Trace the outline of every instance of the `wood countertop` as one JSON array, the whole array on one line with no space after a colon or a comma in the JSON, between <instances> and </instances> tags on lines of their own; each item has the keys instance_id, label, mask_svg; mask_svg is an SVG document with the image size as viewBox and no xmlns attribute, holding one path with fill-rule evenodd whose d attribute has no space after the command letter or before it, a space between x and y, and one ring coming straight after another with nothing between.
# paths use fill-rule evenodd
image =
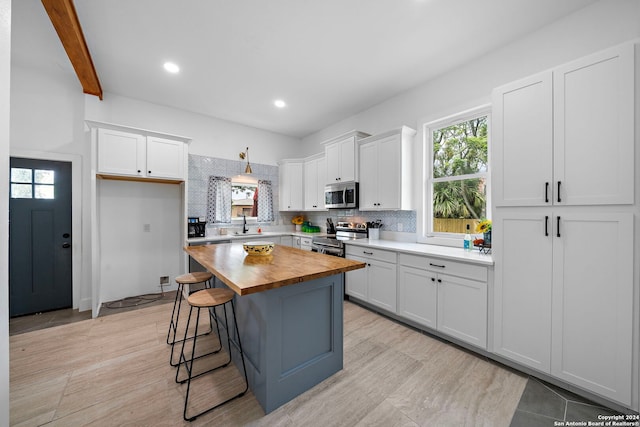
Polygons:
<instances>
[{"instance_id":1,"label":"wood countertop","mask_svg":"<svg viewBox=\"0 0 640 427\"><path fill-rule=\"evenodd\" d=\"M239 295L246 295L251 294L329 276L366 267L365 263L338 257L321 254L281 245L276 245L271 255L264 256L254 255L247 255L241 244L228 243L212 245L190 246L184 248L185 252L191 256L204 267L222 281Z\"/></svg>"}]
</instances>

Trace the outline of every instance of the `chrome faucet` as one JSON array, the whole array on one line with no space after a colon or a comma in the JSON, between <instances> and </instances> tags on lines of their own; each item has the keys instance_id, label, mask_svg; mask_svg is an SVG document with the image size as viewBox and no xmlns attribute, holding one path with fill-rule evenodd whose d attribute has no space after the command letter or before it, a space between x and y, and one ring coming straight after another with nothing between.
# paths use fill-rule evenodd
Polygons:
<instances>
[{"instance_id":1,"label":"chrome faucet","mask_svg":"<svg viewBox=\"0 0 640 427\"><path fill-rule=\"evenodd\" d=\"M243 215L243 228L242 233L245 234L248 232L246 219L246 215Z\"/></svg>"}]
</instances>

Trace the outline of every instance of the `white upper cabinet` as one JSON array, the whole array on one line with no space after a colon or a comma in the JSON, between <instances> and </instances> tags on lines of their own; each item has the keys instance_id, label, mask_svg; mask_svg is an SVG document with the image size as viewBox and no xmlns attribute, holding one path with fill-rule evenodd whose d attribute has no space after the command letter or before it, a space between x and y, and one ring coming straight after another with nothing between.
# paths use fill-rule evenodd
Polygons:
<instances>
[{"instance_id":1,"label":"white upper cabinet","mask_svg":"<svg viewBox=\"0 0 640 427\"><path fill-rule=\"evenodd\" d=\"M98 173L137 176L141 177L145 176L146 163L145 142L145 136L117 130L99 128L98 133Z\"/></svg>"},{"instance_id":2,"label":"white upper cabinet","mask_svg":"<svg viewBox=\"0 0 640 427\"><path fill-rule=\"evenodd\" d=\"M632 45L624 45L573 62L550 71L497 88L493 93L492 155L493 169L493 199L495 206L594 205L605 204L633 204L634 130L634 51Z\"/></svg>"},{"instance_id":3,"label":"white upper cabinet","mask_svg":"<svg viewBox=\"0 0 640 427\"><path fill-rule=\"evenodd\" d=\"M326 179L326 159L324 155L318 155L305 159L304 164L304 210L309 211L317 210L322 211L326 210L324 206L324 190Z\"/></svg>"},{"instance_id":4,"label":"white upper cabinet","mask_svg":"<svg viewBox=\"0 0 640 427\"><path fill-rule=\"evenodd\" d=\"M303 210L303 160L283 160L279 163L279 186L280 190L279 194L281 211L299 211Z\"/></svg>"},{"instance_id":5,"label":"white upper cabinet","mask_svg":"<svg viewBox=\"0 0 640 427\"><path fill-rule=\"evenodd\" d=\"M554 70L554 169L555 191L554 203L570 205L633 204L634 147L634 50L632 45L626 45L570 63Z\"/></svg>"},{"instance_id":6,"label":"white upper cabinet","mask_svg":"<svg viewBox=\"0 0 640 427\"><path fill-rule=\"evenodd\" d=\"M374 136L362 139L359 143L360 169L360 181L359 210L412 210L412 183L411 168L415 130L406 127Z\"/></svg>"},{"instance_id":7,"label":"white upper cabinet","mask_svg":"<svg viewBox=\"0 0 640 427\"><path fill-rule=\"evenodd\" d=\"M357 141L362 138L370 135L357 131L353 131L324 143L325 145L326 169L326 180L325 184L330 184L338 182L358 181L358 170Z\"/></svg>"},{"instance_id":8,"label":"white upper cabinet","mask_svg":"<svg viewBox=\"0 0 640 427\"><path fill-rule=\"evenodd\" d=\"M552 73L547 72L512 83L493 91L492 156L492 163L497 166L492 168L493 175L492 188L493 199L496 206L531 206L551 204L553 175L552 86Z\"/></svg>"},{"instance_id":9,"label":"white upper cabinet","mask_svg":"<svg viewBox=\"0 0 640 427\"><path fill-rule=\"evenodd\" d=\"M179 182L185 180L188 151L185 138L171 139L147 134L143 131L136 132L127 128L115 129L114 124L107 127L99 127L97 142L97 174L104 178L114 178L146 181L175 181Z\"/></svg>"},{"instance_id":10,"label":"white upper cabinet","mask_svg":"<svg viewBox=\"0 0 640 427\"><path fill-rule=\"evenodd\" d=\"M178 141L155 137L147 137L146 144L146 171L148 177L184 179L184 161L178 161L184 158L185 143Z\"/></svg>"}]
</instances>

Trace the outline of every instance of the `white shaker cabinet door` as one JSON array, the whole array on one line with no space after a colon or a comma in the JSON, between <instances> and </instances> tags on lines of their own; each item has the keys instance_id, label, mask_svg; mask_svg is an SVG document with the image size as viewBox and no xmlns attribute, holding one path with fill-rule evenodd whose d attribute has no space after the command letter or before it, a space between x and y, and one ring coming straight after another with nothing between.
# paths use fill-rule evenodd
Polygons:
<instances>
[{"instance_id":1,"label":"white shaker cabinet door","mask_svg":"<svg viewBox=\"0 0 640 427\"><path fill-rule=\"evenodd\" d=\"M360 210L372 210L377 208L376 204L379 192L379 175L382 171L379 169L378 160L378 147L376 143L372 142L373 143L363 144L359 147L360 167L359 203Z\"/></svg>"},{"instance_id":2,"label":"white shaker cabinet door","mask_svg":"<svg viewBox=\"0 0 640 427\"><path fill-rule=\"evenodd\" d=\"M634 200L633 188L634 160L634 56L633 45L629 44L578 60L554 70L554 187L555 195L554 204L573 205L632 204Z\"/></svg>"},{"instance_id":3,"label":"white shaker cabinet door","mask_svg":"<svg viewBox=\"0 0 640 427\"><path fill-rule=\"evenodd\" d=\"M145 143L145 137L141 135L117 130L99 128L98 131L98 173L135 176L146 176L146 163Z\"/></svg>"},{"instance_id":4,"label":"white shaker cabinet door","mask_svg":"<svg viewBox=\"0 0 640 427\"><path fill-rule=\"evenodd\" d=\"M185 171L185 155L184 157L185 146L184 142L154 137L147 137L146 148L147 162L146 171L147 177L176 179L180 180L184 179Z\"/></svg>"},{"instance_id":5,"label":"white shaker cabinet door","mask_svg":"<svg viewBox=\"0 0 640 427\"><path fill-rule=\"evenodd\" d=\"M626 405L631 405L632 369L633 314L633 214L567 214L553 220L560 226L554 233L553 263L554 267L552 354L553 363L551 373L555 376Z\"/></svg>"},{"instance_id":6,"label":"white shaker cabinet door","mask_svg":"<svg viewBox=\"0 0 640 427\"><path fill-rule=\"evenodd\" d=\"M378 162L377 168L379 176L377 190L377 199L378 207L382 209L401 209L401 196L402 192L401 183L401 146L400 135L394 135L377 142Z\"/></svg>"},{"instance_id":7,"label":"white shaker cabinet door","mask_svg":"<svg viewBox=\"0 0 640 427\"><path fill-rule=\"evenodd\" d=\"M492 162L496 165L492 170L492 189L495 206L542 206L551 204L553 176L552 76L551 72L545 72L498 88L493 91L492 139L491 143L492 153Z\"/></svg>"},{"instance_id":8,"label":"white shaker cabinet door","mask_svg":"<svg viewBox=\"0 0 640 427\"><path fill-rule=\"evenodd\" d=\"M417 323L431 328L436 330L437 314L437 295L436 274L425 270L408 266L400 265L398 268L398 314Z\"/></svg>"},{"instance_id":9,"label":"white shaker cabinet door","mask_svg":"<svg viewBox=\"0 0 640 427\"><path fill-rule=\"evenodd\" d=\"M397 305L397 288L396 283L397 267L395 263L384 262L375 260L368 260L366 270L368 270L368 301L372 304L391 312L395 313Z\"/></svg>"},{"instance_id":10,"label":"white shaker cabinet door","mask_svg":"<svg viewBox=\"0 0 640 427\"><path fill-rule=\"evenodd\" d=\"M492 235L495 252L494 309L494 350L498 354L543 372L550 372L551 360L552 254L552 219L550 210L540 210L532 213L502 213L494 219L494 225Z\"/></svg>"},{"instance_id":11,"label":"white shaker cabinet door","mask_svg":"<svg viewBox=\"0 0 640 427\"><path fill-rule=\"evenodd\" d=\"M484 349L487 349L487 283L446 275L440 273L437 277L438 291L437 330Z\"/></svg>"},{"instance_id":12,"label":"white shaker cabinet door","mask_svg":"<svg viewBox=\"0 0 640 427\"><path fill-rule=\"evenodd\" d=\"M360 299L366 302L368 293L367 291L368 287L368 267L350 271L345 273L345 292L346 294ZM367 263L367 259L355 256L348 256L347 258L357 261Z\"/></svg>"}]
</instances>

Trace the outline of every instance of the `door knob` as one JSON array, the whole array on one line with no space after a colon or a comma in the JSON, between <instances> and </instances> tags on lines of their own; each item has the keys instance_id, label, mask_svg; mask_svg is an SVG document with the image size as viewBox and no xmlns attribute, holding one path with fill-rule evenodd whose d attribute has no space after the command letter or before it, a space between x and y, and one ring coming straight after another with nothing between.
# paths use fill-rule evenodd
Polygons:
<instances>
[{"instance_id":1,"label":"door knob","mask_svg":"<svg viewBox=\"0 0 640 427\"><path fill-rule=\"evenodd\" d=\"M62 245L62 248L70 248L71 246L72 245L68 242L64 242Z\"/></svg>"}]
</instances>

